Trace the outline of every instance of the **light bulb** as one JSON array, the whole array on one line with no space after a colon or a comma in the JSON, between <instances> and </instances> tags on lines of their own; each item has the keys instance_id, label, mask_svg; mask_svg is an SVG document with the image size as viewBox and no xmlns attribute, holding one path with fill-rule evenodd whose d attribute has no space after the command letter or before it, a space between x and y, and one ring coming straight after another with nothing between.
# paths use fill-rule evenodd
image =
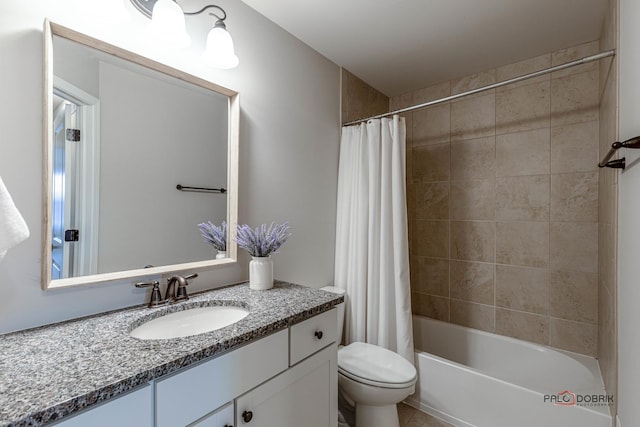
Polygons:
<instances>
[{"instance_id":1,"label":"light bulb","mask_svg":"<svg viewBox=\"0 0 640 427\"><path fill-rule=\"evenodd\" d=\"M189 46L191 42L191 38L186 31L185 17L183 11L178 4L171 0L158 0L153 7L151 23L148 24L147 29L148 36L152 38L154 42L164 47L185 48Z\"/></svg>"},{"instance_id":2,"label":"light bulb","mask_svg":"<svg viewBox=\"0 0 640 427\"><path fill-rule=\"evenodd\" d=\"M218 21L212 30L208 33L205 51L202 53L202 60L208 65L216 68L225 69L235 68L240 62L234 51L233 41L222 22Z\"/></svg>"}]
</instances>

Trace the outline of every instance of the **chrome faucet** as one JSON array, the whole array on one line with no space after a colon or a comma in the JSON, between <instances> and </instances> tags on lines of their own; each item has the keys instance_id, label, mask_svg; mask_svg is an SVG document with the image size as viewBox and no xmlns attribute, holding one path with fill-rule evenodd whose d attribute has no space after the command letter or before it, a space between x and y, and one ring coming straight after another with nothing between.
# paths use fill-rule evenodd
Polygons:
<instances>
[{"instance_id":1,"label":"chrome faucet","mask_svg":"<svg viewBox=\"0 0 640 427\"><path fill-rule=\"evenodd\" d=\"M198 277L198 274L192 274L185 277L178 275L174 275L167 279L167 287L164 299L161 299L159 285L159 281L145 282L141 282L135 283L135 286L139 288L149 287L153 286L151 298L148 304L148 308L155 308L167 303L171 304L180 301L187 300L189 299L187 291L188 280ZM176 289L176 283L178 284Z\"/></svg>"}]
</instances>

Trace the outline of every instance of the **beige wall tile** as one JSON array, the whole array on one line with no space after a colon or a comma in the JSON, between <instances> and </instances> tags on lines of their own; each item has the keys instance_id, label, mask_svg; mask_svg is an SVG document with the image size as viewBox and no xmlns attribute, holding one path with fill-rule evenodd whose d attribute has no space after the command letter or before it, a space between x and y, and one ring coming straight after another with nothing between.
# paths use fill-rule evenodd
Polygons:
<instances>
[{"instance_id":1,"label":"beige wall tile","mask_svg":"<svg viewBox=\"0 0 640 427\"><path fill-rule=\"evenodd\" d=\"M557 174L551 175L551 221L585 221L596 222L598 219L598 172L589 172L585 173L577 173Z\"/></svg>"},{"instance_id":2,"label":"beige wall tile","mask_svg":"<svg viewBox=\"0 0 640 427\"><path fill-rule=\"evenodd\" d=\"M487 262L495 262L495 222L467 221L451 221L451 259Z\"/></svg>"},{"instance_id":3,"label":"beige wall tile","mask_svg":"<svg viewBox=\"0 0 640 427\"><path fill-rule=\"evenodd\" d=\"M594 175L599 150L606 151L615 139L615 72L601 85L604 92L600 114L589 120L589 104L594 98L585 86L597 86L601 67L589 64L461 99L451 103L407 114L407 147L408 198L410 222L412 292L416 295L413 306L433 317L480 329L493 330L496 319L495 309L501 310L501 330L508 335L549 344L549 318L593 323L593 292L579 290L597 275L594 271L583 271L586 260L595 255L589 266L600 271L601 279L595 281L601 292L611 292L615 283L615 210L616 178L615 173ZM463 92L490 83L522 75L591 54L597 44L592 42L394 97L389 104L400 108ZM614 351L608 348L600 350L607 360L615 360ZM552 267L555 287L551 296L550 284ZM598 238L602 243L602 254L598 255ZM602 208L593 210L598 204L598 191Z\"/></svg>"},{"instance_id":4,"label":"beige wall tile","mask_svg":"<svg viewBox=\"0 0 640 427\"><path fill-rule=\"evenodd\" d=\"M551 54L545 54L539 56L514 63L503 66L497 68L496 72L497 76L497 81L503 81L545 69L551 67ZM524 81L506 86L498 89L498 91L509 90L518 87L550 80L549 74L532 79L528 79Z\"/></svg>"},{"instance_id":5,"label":"beige wall tile","mask_svg":"<svg viewBox=\"0 0 640 427\"><path fill-rule=\"evenodd\" d=\"M534 267L547 267L549 264L549 223L545 222L498 222L496 225L496 261L501 264L505 264Z\"/></svg>"},{"instance_id":6,"label":"beige wall tile","mask_svg":"<svg viewBox=\"0 0 640 427\"><path fill-rule=\"evenodd\" d=\"M500 135L496 136L496 176L500 177L505 176L538 175L549 173L550 167L550 132L548 128L542 128L529 131Z\"/></svg>"},{"instance_id":7,"label":"beige wall tile","mask_svg":"<svg viewBox=\"0 0 640 427\"><path fill-rule=\"evenodd\" d=\"M496 308L496 333L541 344L548 344L549 340L549 321L548 317L504 309Z\"/></svg>"},{"instance_id":8,"label":"beige wall tile","mask_svg":"<svg viewBox=\"0 0 640 427\"><path fill-rule=\"evenodd\" d=\"M437 221L415 220L414 234L412 237L412 255L417 256L423 256L441 258L448 258L449 254L449 221Z\"/></svg>"},{"instance_id":9,"label":"beige wall tile","mask_svg":"<svg viewBox=\"0 0 640 427\"><path fill-rule=\"evenodd\" d=\"M597 277L597 273L570 272L551 271L550 275L551 279L550 296L550 316L575 321L587 322L595 324L597 321L597 302L598 298Z\"/></svg>"},{"instance_id":10,"label":"beige wall tile","mask_svg":"<svg viewBox=\"0 0 640 427\"><path fill-rule=\"evenodd\" d=\"M552 53L552 67L581 59L587 56L593 55L599 52L599 41L595 40L580 45L559 50ZM596 70L598 66L598 61L588 63L552 73L552 78L557 78L573 74Z\"/></svg>"},{"instance_id":11,"label":"beige wall tile","mask_svg":"<svg viewBox=\"0 0 640 427\"><path fill-rule=\"evenodd\" d=\"M554 347L589 355L595 355L597 343L597 329L596 325L559 319L550 318L550 345Z\"/></svg>"},{"instance_id":12,"label":"beige wall tile","mask_svg":"<svg viewBox=\"0 0 640 427\"><path fill-rule=\"evenodd\" d=\"M598 329L597 334L598 340L597 347L597 356L605 385L606 390L615 390L615 386L617 377L616 349L616 345L615 310L615 304L609 292L606 289L599 293L598 299L599 307L598 311L599 315Z\"/></svg>"},{"instance_id":13,"label":"beige wall tile","mask_svg":"<svg viewBox=\"0 0 640 427\"><path fill-rule=\"evenodd\" d=\"M411 299L412 307L412 313L418 315L448 322L450 320L449 299L441 297L415 293L412 293Z\"/></svg>"},{"instance_id":14,"label":"beige wall tile","mask_svg":"<svg viewBox=\"0 0 640 427\"><path fill-rule=\"evenodd\" d=\"M411 220L416 219L416 194L415 187L420 184L412 184L410 181L406 183L406 192L407 216L410 221Z\"/></svg>"},{"instance_id":15,"label":"beige wall tile","mask_svg":"<svg viewBox=\"0 0 640 427\"><path fill-rule=\"evenodd\" d=\"M447 181L450 177L450 143L425 146L413 147L413 182L428 182Z\"/></svg>"},{"instance_id":16,"label":"beige wall tile","mask_svg":"<svg viewBox=\"0 0 640 427\"><path fill-rule=\"evenodd\" d=\"M598 170L597 165L599 161L598 151L599 125L598 121L587 122L555 127L551 128L551 173L576 172L586 172Z\"/></svg>"},{"instance_id":17,"label":"beige wall tile","mask_svg":"<svg viewBox=\"0 0 640 427\"><path fill-rule=\"evenodd\" d=\"M478 303L494 305L494 274L495 266L492 264L461 261L456 261L452 260L450 269L451 291L451 298Z\"/></svg>"},{"instance_id":18,"label":"beige wall tile","mask_svg":"<svg viewBox=\"0 0 640 427\"><path fill-rule=\"evenodd\" d=\"M410 114L404 114L399 116L405 121L405 136L406 140L405 143L406 175L406 179L407 183L412 183L413 171L412 159L413 157L412 145L413 131L412 126L413 120L413 114L409 113Z\"/></svg>"},{"instance_id":19,"label":"beige wall tile","mask_svg":"<svg viewBox=\"0 0 640 427\"><path fill-rule=\"evenodd\" d=\"M444 182L439 182L420 184L414 184L413 186L415 193L415 219L449 219L449 201L450 183L446 181Z\"/></svg>"},{"instance_id":20,"label":"beige wall tile","mask_svg":"<svg viewBox=\"0 0 640 427\"><path fill-rule=\"evenodd\" d=\"M496 265L496 306L533 313L546 315L549 311L549 271L546 269L517 267L505 265Z\"/></svg>"},{"instance_id":21,"label":"beige wall tile","mask_svg":"<svg viewBox=\"0 0 640 427\"><path fill-rule=\"evenodd\" d=\"M451 186L450 207L451 205L450 218L453 220L493 220L495 217L495 179L486 180L452 181Z\"/></svg>"},{"instance_id":22,"label":"beige wall tile","mask_svg":"<svg viewBox=\"0 0 640 427\"><path fill-rule=\"evenodd\" d=\"M414 146L443 143L450 141L450 104L445 104L422 110L418 110L413 113L413 134L412 145Z\"/></svg>"},{"instance_id":23,"label":"beige wall tile","mask_svg":"<svg viewBox=\"0 0 640 427\"><path fill-rule=\"evenodd\" d=\"M491 305L486 305L471 303L465 301L451 300L451 322L459 325L473 328L489 332L494 332L495 328L495 308Z\"/></svg>"},{"instance_id":24,"label":"beige wall tile","mask_svg":"<svg viewBox=\"0 0 640 427\"><path fill-rule=\"evenodd\" d=\"M451 145L451 180L487 179L495 177L496 164L495 149L495 136L453 142Z\"/></svg>"},{"instance_id":25,"label":"beige wall tile","mask_svg":"<svg viewBox=\"0 0 640 427\"><path fill-rule=\"evenodd\" d=\"M449 260L423 257L412 257L412 264L413 268L411 272L411 288L412 292L424 294L428 294L445 297L449 297Z\"/></svg>"},{"instance_id":26,"label":"beige wall tile","mask_svg":"<svg viewBox=\"0 0 640 427\"><path fill-rule=\"evenodd\" d=\"M451 108L451 140L456 140L471 139L495 135L495 94L494 92L480 96L467 98L452 103Z\"/></svg>"},{"instance_id":27,"label":"beige wall tile","mask_svg":"<svg viewBox=\"0 0 640 427\"><path fill-rule=\"evenodd\" d=\"M507 90L501 91L496 94L496 135L505 134L547 127L549 127L550 101L550 84L548 80L540 83L531 84Z\"/></svg>"},{"instance_id":28,"label":"beige wall tile","mask_svg":"<svg viewBox=\"0 0 640 427\"><path fill-rule=\"evenodd\" d=\"M598 69L590 72L577 74L551 80L551 126L562 125L581 122L590 122L598 119L599 96L598 85Z\"/></svg>"},{"instance_id":29,"label":"beige wall tile","mask_svg":"<svg viewBox=\"0 0 640 427\"><path fill-rule=\"evenodd\" d=\"M489 85L496 82L496 69L492 69L451 81L451 94L454 95Z\"/></svg>"},{"instance_id":30,"label":"beige wall tile","mask_svg":"<svg viewBox=\"0 0 640 427\"><path fill-rule=\"evenodd\" d=\"M532 176L525 176L498 178L496 181L496 219L506 221L545 221L549 219L549 175L534 175Z\"/></svg>"},{"instance_id":31,"label":"beige wall tile","mask_svg":"<svg viewBox=\"0 0 640 427\"><path fill-rule=\"evenodd\" d=\"M343 123L362 118L388 112L389 110L390 101L388 97L366 83L359 78L343 68L342 71L342 91L343 95L342 106L342 117Z\"/></svg>"},{"instance_id":32,"label":"beige wall tile","mask_svg":"<svg viewBox=\"0 0 640 427\"><path fill-rule=\"evenodd\" d=\"M436 84L428 87L413 91L413 105L418 104L425 103L434 100L446 97L451 95L451 81Z\"/></svg>"},{"instance_id":33,"label":"beige wall tile","mask_svg":"<svg viewBox=\"0 0 640 427\"><path fill-rule=\"evenodd\" d=\"M408 92L403 94L395 96L390 98L389 107L389 111L392 111L408 107L413 105L413 92Z\"/></svg>"},{"instance_id":34,"label":"beige wall tile","mask_svg":"<svg viewBox=\"0 0 640 427\"><path fill-rule=\"evenodd\" d=\"M551 222L550 247L551 269L559 271L577 271L597 273L597 224L584 222L580 223L574 222Z\"/></svg>"},{"instance_id":35,"label":"beige wall tile","mask_svg":"<svg viewBox=\"0 0 640 427\"><path fill-rule=\"evenodd\" d=\"M599 203L601 207L599 215L599 243L598 251L605 251L602 257L599 253L598 308L597 356L606 390L610 393L616 393L618 377L617 355L616 306L616 249L617 193L616 180L618 172L610 169L602 170L599 176ZM612 142L618 139L617 119L618 93L617 60L610 58L599 61L600 104L599 123L601 155L605 154ZM617 22L618 10L618 1L609 1L600 38L600 50L616 49L618 28ZM610 409L612 414L618 412L614 401L614 406Z\"/></svg>"}]
</instances>

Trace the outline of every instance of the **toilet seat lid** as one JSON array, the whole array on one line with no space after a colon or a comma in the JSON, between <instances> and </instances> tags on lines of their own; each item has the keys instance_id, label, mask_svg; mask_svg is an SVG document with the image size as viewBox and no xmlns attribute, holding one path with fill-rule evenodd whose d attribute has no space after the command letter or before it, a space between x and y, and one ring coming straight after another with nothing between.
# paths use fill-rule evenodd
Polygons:
<instances>
[{"instance_id":1,"label":"toilet seat lid","mask_svg":"<svg viewBox=\"0 0 640 427\"><path fill-rule=\"evenodd\" d=\"M340 372L356 381L387 388L401 388L412 385L416 379L416 369L411 363L393 351L374 345L360 342L356 342L342 348L338 352L338 367Z\"/></svg>"}]
</instances>

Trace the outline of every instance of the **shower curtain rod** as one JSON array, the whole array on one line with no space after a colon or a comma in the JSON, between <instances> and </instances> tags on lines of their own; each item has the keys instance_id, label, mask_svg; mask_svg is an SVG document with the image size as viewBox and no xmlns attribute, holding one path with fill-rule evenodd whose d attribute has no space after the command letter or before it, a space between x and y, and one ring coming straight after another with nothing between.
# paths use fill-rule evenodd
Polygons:
<instances>
[{"instance_id":1,"label":"shower curtain rod","mask_svg":"<svg viewBox=\"0 0 640 427\"><path fill-rule=\"evenodd\" d=\"M471 90L457 94L413 106L366 118L352 121L345 123L344 126L348 126L363 123L369 120L381 118L412 111L429 107L435 105L450 101L466 96L493 89L543 75L591 62L595 61L615 55L615 50L610 50L599 53L584 58L531 73Z\"/></svg>"}]
</instances>

